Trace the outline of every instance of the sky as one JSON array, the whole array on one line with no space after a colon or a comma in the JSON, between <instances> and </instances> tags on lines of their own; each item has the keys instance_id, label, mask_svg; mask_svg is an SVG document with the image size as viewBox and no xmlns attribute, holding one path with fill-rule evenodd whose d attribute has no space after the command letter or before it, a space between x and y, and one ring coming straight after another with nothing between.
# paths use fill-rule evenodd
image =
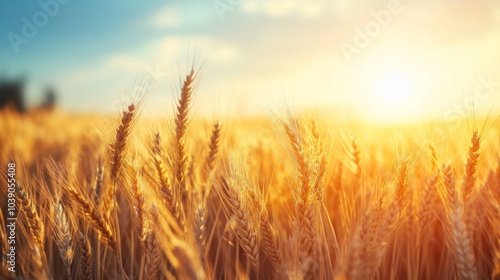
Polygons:
<instances>
[{"instance_id":1,"label":"sky","mask_svg":"<svg viewBox=\"0 0 500 280\"><path fill-rule=\"evenodd\" d=\"M117 111L123 102L129 101L145 79L152 90L146 95L145 114L164 114L171 111L182 78L193 64L200 70L196 86L195 111L201 115L246 115L267 114L286 104L296 110L311 108L320 111L333 111L370 121L410 121L433 118L449 121L478 112L498 111L496 103L500 93L500 0L373 0L367 1L345 0L330 1L320 0L206 0L136 1L58 0L22 1L7 0L0 2L0 80L25 79L27 96L31 104L39 103L47 86L53 87L58 95L60 108L68 111L110 113Z\"/></svg>"}]
</instances>

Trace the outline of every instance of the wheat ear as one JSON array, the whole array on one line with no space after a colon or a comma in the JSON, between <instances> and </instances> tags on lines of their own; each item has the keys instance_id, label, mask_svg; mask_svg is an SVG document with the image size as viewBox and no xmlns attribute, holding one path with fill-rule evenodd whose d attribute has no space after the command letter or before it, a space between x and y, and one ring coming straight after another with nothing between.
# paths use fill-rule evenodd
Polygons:
<instances>
[{"instance_id":1,"label":"wheat ear","mask_svg":"<svg viewBox=\"0 0 500 280\"><path fill-rule=\"evenodd\" d=\"M240 196L233 185L228 182L225 178L221 178L221 185L215 188L218 193L223 205L228 221L237 237L239 242L250 262L252 267L258 275L259 267L259 261L258 232L253 219L252 218Z\"/></svg>"},{"instance_id":2,"label":"wheat ear","mask_svg":"<svg viewBox=\"0 0 500 280\"><path fill-rule=\"evenodd\" d=\"M94 199L97 203L98 202L102 193L103 184L104 174L104 167L101 161L101 159L98 160L98 165L96 175L94 187Z\"/></svg>"},{"instance_id":3,"label":"wheat ear","mask_svg":"<svg viewBox=\"0 0 500 280\"><path fill-rule=\"evenodd\" d=\"M26 217L30 231L41 252L44 252L45 244L44 225L39 216L30 196L26 191L22 185L23 184L18 184L17 187L18 196L20 203L20 208Z\"/></svg>"},{"instance_id":4,"label":"wheat ear","mask_svg":"<svg viewBox=\"0 0 500 280\"><path fill-rule=\"evenodd\" d=\"M80 232L78 232L79 248L79 264L78 262L79 268L78 273L80 274L78 279L87 280L92 280L93 278L92 252L92 248L88 239Z\"/></svg>"},{"instance_id":5,"label":"wheat ear","mask_svg":"<svg viewBox=\"0 0 500 280\"><path fill-rule=\"evenodd\" d=\"M152 150L153 154L153 160L158 178L160 194L169 211L176 217L179 218L178 216L176 202L173 194L171 185L164 167L163 160L163 151L161 147L161 137L159 133L156 132Z\"/></svg>"},{"instance_id":6,"label":"wheat ear","mask_svg":"<svg viewBox=\"0 0 500 280\"><path fill-rule=\"evenodd\" d=\"M275 231L270 221L268 211L263 204L260 215L260 223L261 245L263 250L269 260L273 266L273 273L277 279L278 273L282 265L282 256L276 236Z\"/></svg>"},{"instance_id":7,"label":"wheat ear","mask_svg":"<svg viewBox=\"0 0 500 280\"><path fill-rule=\"evenodd\" d=\"M275 278L279 278L278 275L282 267L282 256L277 238L273 227L270 220L269 213L265 205L264 201L261 200L261 196L257 194L258 191L259 190L248 186L245 190L246 197L249 198L244 200L249 201L250 207L256 211L254 212L260 213L258 217L259 221L260 245L264 253L271 264L273 269L273 274Z\"/></svg>"},{"instance_id":8,"label":"wheat ear","mask_svg":"<svg viewBox=\"0 0 500 280\"><path fill-rule=\"evenodd\" d=\"M474 228L476 227L474 219L475 210L472 197L478 193L474 192L475 188L477 166L479 157L480 139L477 131L474 131L471 140L471 144L467 158L467 162L465 166L465 175L462 192L463 190L464 214L464 221L466 225L468 232L469 239L472 240L474 239Z\"/></svg>"},{"instance_id":9,"label":"wheat ear","mask_svg":"<svg viewBox=\"0 0 500 280\"><path fill-rule=\"evenodd\" d=\"M127 108L127 110L123 111L120 123L116 130L114 142L109 145L111 156L110 162L111 166L110 174L113 181L113 186L108 185L104 199L101 203L101 210L105 213L105 217L109 218L116 205L116 192L117 182L122 170L123 161L130 131L134 118L137 107L133 102Z\"/></svg>"},{"instance_id":10,"label":"wheat ear","mask_svg":"<svg viewBox=\"0 0 500 280\"><path fill-rule=\"evenodd\" d=\"M302 140L298 130L298 128L296 133L289 123L283 122L283 124L295 157L299 167L298 169L300 176L299 178L301 183L300 192L297 203L297 212L298 210L297 225L299 230L300 248L299 258L301 263L304 263L306 259L310 257L315 249L316 242L315 219L312 209L311 202L311 187L310 176L311 174L309 166L305 158L302 145ZM297 125L297 121L293 121L295 125Z\"/></svg>"},{"instance_id":11,"label":"wheat ear","mask_svg":"<svg viewBox=\"0 0 500 280\"><path fill-rule=\"evenodd\" d=\"M445 201L449 208L448 215L449 224L448 229L450 238L449 243L450 249L453 253L455 258L455 262L459 279L478 279L477 270L471 242L464 221L464 212L463 205L459 202L458 193L455 186L455 181L450 166L446 165L443 168L443 172L444 184L446 188L446 194Z\"/></svg>"},{"instance_id":12,"label":"wheat ear","mask_svg":"<svg viewBox=\"0 0 500 280\"><path fill-rule=\"evenodd\" d=\"M69 279L72 279L71 267L74 257L74 249L73 244L72 235L66 213L64 213L63 208L61 203L59 202L55 209L55 215L56 243L59 249L61 257L66 268L67 274Z\"/></svg>"},{"instance_id":13,"label":"wheat ear","mask_svg":"<svg viewBox=\"0 0 500 280\"><path fill-rule=\"evenodd\" d=\"M145 252L146 264L144 270L145 279L156 279L158 270L159 270L162 253L161 247L159 241L155 232L159 224L159 210L154 206L151 210L151 220L148 224L148 227L146 235L146 239L144 244L145 248Z\"/></svg>"},{"instance_id":14,"label":"wheat ear","mask_svg":"<svg viewBox=\"0 0 500 280\"><path fill-rule=\"evenodd\" d=\"M108 223L94 207L89 203L87 199L82 196L74 187L69 186L64 189L66 190L65 195L71 200L77 203L80 207L82 213L85 218L92 226L92 228L100 234L100 237L111 249L116 250L116 245L113 233L111 227Z\"/></svg>"},{"instance_id":15,"label":"wheat ear","mask_svg":"<svg viewBox=\"0 0 500 280\"><path fill-rule=\"evenodd\" d=\"M214 125L211 136L209 146L209 153L206 160L206 164L208 172L209 173L214 169L214 165L217 154L219 150L219 143L220 133L221 127L217 121Z\"/></svg>"},{"instance_id":16,"label":"wheat ear","mask_svg":"<svg viewBox=\"0 0 500 280\"><path fill-rule=\"evenodd\" d=\"M409 184L408 175L408 166L409 162L407 158L404 158L401 163L398 174L396 192L396 199L399 205L400 212L407 208L409 202L408 193Z\"/></svg>"},{"instance_id":17,"label":"wheat ear","mask_svg":"<svg viewBox=\"0 0 500 280\"><path fill-rule=\"evenodd\" d=\"M351 158L354 164L355 170L355 175L358 182L358 184L360 184L362 179L362 174L363 170L362 167L361 154L358 142L356 137L352 136L351 139Z\"/></svg>"},{"instance_id":18,"label":"wheat ear","mask_svg":"<svg viewBox=\"0 0 500 280\"><path fill-rule=\"evenodd\" d=\"M418 216L419 218L419 227L421 230L424 229L427 224L432 220L433 216L433 209L436 191L436 188L438 180L438 176L437 174L428 179L423 188L422 200L420 204L420 208Z\"/></svg>"},{"instance_id":19,"label":"wheat ear","mask_svg":"<svg viewBox=\"0 0 500 280\"><path fill-rule=\"evenodd\" d=\"M383 222L379 232L377 240L381 245L376 252L375 257L371 271L377 271L381 265L383 261L383 259L386 255L390 244L393 240L395 235L398 223L400 217L399 212L400 214L399 203L395 200L391 201L386 210L387 215L385 219L381 219ZM375 224L378 219L373 219L373 221Z\"/></svg>"},{"instance_id":20,"label":"wheat ear","mask_svg":"<svg viewBox=\"0 0 500 280\"><path fill-rule=\"evenodd\" d=\"M348 279L368 279L367 274L369 269L367 263L369 263L369 257L371 253L369 250L369 243L370 235L376 232L369 232L372 228L373 218L372 209L367 209L364 213L361 218L360 224L355 234L352 242L348 259L347 273Z\"/></svg>"},{"instance_id":21,"label":"wheat ear","mask_svg":"<svg viewBox=\"0 0 500 280\"><path fill-rule=\"evenodd\" d=\"M181 199L184 201L186 193L186 176L185 176L187 160L185 148L185 142L184 137L187 129L189 108L192 95L192 86L194 81L195 75L194 69L192 69L190 73L186 76L183 84L181 90L180 98L178 102L175 120L175 147L176 155L175 176L176 182Z\"/></svg>"},{"instance_id":22,"label":"wheat ear","mask_svg":"<svg viewBox=\"0 0 500 280\"><path fill-rule=\"evenodd\" d=\"M110 145L111 154L111 175L112 179L116 182L118 176L121 170L121 167L123 162L124 152L127 146L127 142L136 109L136 105L132 103L126 108L128 109L123 112L120 124L116 131L115 141Z\"/></svg>"},{"instance_id":23,"label":"wheat ear","mask_svg":"<svg viewBox=\"0 0 500 280\"><path fill-rule=\"evenodd\" d=\"M206 256L207 242L207 214L206 203L204 202L203 201L196 212L195 221L196 224L195 229L195 236L199 249L202 260L204 260Z\"/></svg>"},{"instance_id":24,"label":"wheat ear","mask_svg":"<svg viewBox=\"0 0 500 280\"><path fill-rule=\"evenodd\" d=\"M134 175L132 178L133 203L133 207L135 214L135 223L136 221L135 229L138 236L142 243L146 238L146 203L144 195L142 189L140 178L140 172L136 166L133 171Z\"/></svg>"},{"instance_id":25,"label":"wheat ear","mask_svg":"<svg viewBox=\"0 0 500 280\"><path fill-rule=\"evenodd\" d=\"M328 163L326 155L322 155L318 165L318 169L315 182L313 186L314 193L317 201L320 202L324 201L325 192L325 188L324 181Z\"/></svg>"},{"instance_id":26,"label":"wheat ear","mask_svg":"<svg viewBox=\"0 0 500 280\"><path fill-rule=\"evenodd\" d=\"M465 168L466 173L463 188L464 201L467 201L474 188L476 179L475 176L479 155L480 142L480 138L477 131L474 131L471 141L471 145L469 151Z\"/></svg>"}]
</instances>

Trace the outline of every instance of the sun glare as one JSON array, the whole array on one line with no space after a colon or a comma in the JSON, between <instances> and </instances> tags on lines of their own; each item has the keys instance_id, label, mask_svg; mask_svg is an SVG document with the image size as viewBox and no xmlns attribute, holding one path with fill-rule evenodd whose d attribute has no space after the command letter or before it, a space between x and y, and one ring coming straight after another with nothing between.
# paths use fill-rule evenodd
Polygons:
<instances>
[{"instance_id":1,"label":"sun glare","mask_svg":"<svg viewBox=\"0 0 500 280\"><path fill-rule=\"evenodd\" d=\"M419 95L425 86L423 80L420 79L421 76L417 70L402 68L404 67L389 67L373 69L367 74L366 84L364 86L364 92L365 100L363 108L363 114L367 115L370 120L378 122L401 122L410 121L420 118L423 112L419 100Z\"/></svg>"},{"instance_id":2,"label":"sun glare","mask_svg":"<svg viewBox=\"0 0 500 280\"><path fill-rule=\"evenodd\" d=\"M381 76L376 85L374 89L376 96L379 100L378 101L382 107L386 107L388 109L394 109L403 108L411 106L412 89L413 85L411 78L404 73L398 72L392 73L386 73Z\"/></svg>"}]
</instances>

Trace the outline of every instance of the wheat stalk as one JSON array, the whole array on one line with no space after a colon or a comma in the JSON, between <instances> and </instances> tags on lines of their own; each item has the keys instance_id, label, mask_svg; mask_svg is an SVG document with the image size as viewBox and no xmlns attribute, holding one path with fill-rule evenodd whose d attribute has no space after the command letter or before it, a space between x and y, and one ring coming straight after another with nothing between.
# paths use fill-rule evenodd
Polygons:
<instances>
[{"instance_id":1,"label":"wheat stalk","mask_svg":"<svg viewBox=\"0 0 500 280\"><path fill-rule=\"evenodd\" d=\"M205 273L198 260L194 257L194 253L186 246L178 245L172 249L172 252L176 257L181 265L180 272L180 279L198 280L202 280L206 278Z\"/></svg>"}]
</instances>

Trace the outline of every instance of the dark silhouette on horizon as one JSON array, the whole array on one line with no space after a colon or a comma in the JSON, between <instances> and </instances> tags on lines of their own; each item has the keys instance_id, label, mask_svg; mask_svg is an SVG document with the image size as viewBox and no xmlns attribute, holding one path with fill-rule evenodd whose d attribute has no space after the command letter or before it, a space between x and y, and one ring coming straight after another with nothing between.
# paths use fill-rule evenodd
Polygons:
<instances>
[{"instance_id":1,"label":"dark silhouette on horizon","mask_svg":"<svg viewBox=\"0 0 500 280\"><path fill-rule=\"evenodd\" d=\"M16 111L21 113L25 113L27 111L27 107L25 101L24 87L25 83L24 79L18 79L20 80L10 81L0 80L0 110L8 108L14 109ZM57 101L56 95L54 90L50 87L48 87L45 92L44 99L40 105L34 107L33 110L43 110L50 111L54 109Z\"/></svg>"},{"instance_id":2,"label":"dark silhouette on horizon","mask_svg":"<svg viewBox=\"0 0 500 280\"><path fill-rule=\"evenodd\" d=\"M22 80L20 81L8 82L4 81L0 81L0 110L9 107L13 108L17 111L22 113L26 111L23 87L24 89L24 81Z\"/></svg>"},{"instance_id":3,"label":"dark silhouette on horizon","mask_svg":"<svg viewBox=\"0 0 500 280\"><path fill-rule=\"evenodd\" d=\"M51 110L55 107L56 101L56 95L53 89L51 88L47 88L45 92L45 95L44 100L41 106L44 109Z\"/></svg>"}]
</instances>

